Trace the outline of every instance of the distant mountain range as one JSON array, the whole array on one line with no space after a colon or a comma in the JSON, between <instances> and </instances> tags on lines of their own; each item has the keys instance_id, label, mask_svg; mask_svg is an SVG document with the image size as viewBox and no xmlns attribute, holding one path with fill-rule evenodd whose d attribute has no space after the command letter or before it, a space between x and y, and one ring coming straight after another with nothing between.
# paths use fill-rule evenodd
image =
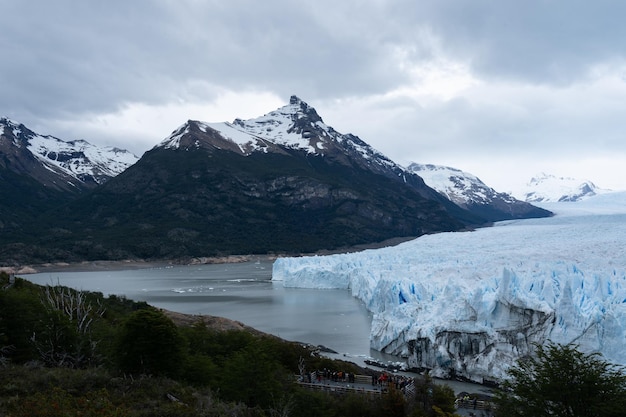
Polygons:
<instances>
[{"instance_id":1,"label":"distant mountain range","mask_svg":"<svg viewBox=\"0 0 626 417\"><path fill-rule=\"evenodd\" d=\"M586 180L582 180L569 177L560 177L553 175L544 173L540 173L534 177L520 190L515 193L518 197L530 203L551 202L570 202L579 201L595 195L609 192L612 190L598 188L593 182Z\"/></svg>"},{"instance_id":2,"label":"distant mountain range","mask_svg":"<svg viewBox=\"0 0 626 417\"><path fill-rule=\"evenodd\" d=\"M487 187L479 192L479 184L466 182L464 193L483 194L482 202L463 202L450 194L432 188L424 182L417 166L407 169L390 160L354 135L340 133L326 125L314 109L293 95L288 105L257 118L226 123L207 123L189 120L139 159L125 151L111 148L99 149L83 141L65 142L53 137L39 135L12 121L1 119L0 156L0 191L3 197L0 207L0 261L9 264L132 258L167 259L248 253L297 253L342 248L400 237L408 238L434 232L459 230L506 218L547 216L551 213L503 196Z\"/></svg>"}]
</instances>

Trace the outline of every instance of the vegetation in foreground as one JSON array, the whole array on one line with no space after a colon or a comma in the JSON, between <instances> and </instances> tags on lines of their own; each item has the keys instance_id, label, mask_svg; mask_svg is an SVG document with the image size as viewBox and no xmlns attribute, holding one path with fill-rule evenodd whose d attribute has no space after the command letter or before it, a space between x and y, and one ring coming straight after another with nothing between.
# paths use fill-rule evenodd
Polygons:
<instances>
[{"instance_id":1,"label":"vegetation in foreground","mask_svg":"<svg viewBox=\"0 0 626 417\"><path fill-rule=\"evenodd\" d=\"M452 416L454 412L454 394L450 388L433 385L427 380L418 384L416 397L408 401L401 392L392 388L382 395L368 396L357 394L336 395L306 390L293 383L302 363L309 370L325 369L355 373L359 371L355 365L320 357L309 347L246 331L220 331L212 329L202 320L188 326L177 326L162 312L144 303L138 303L121 297L76 291L60 286L37 286L19 278L12 279L6 274L0 273L0 415L15 416L309 416Z\"/></svg>"},{"instance_id":2,"label":"vegetation in foreground","mask_svg":"<svg viewBox=\"0 0 626 417\"><path fill-rule=\"evenodd\" d=\"M538 347L537 356L522 359L509 371L510 379L504 383L503 387L496 399L499 415L515 417L527 416L544 417L552 416L573 417L616 417L625 415L626 405L626 375L623 368L612 365L604 360L597 354L584 354L571 345L565 346L554 344Z\"/></svg>"}]
</instances>

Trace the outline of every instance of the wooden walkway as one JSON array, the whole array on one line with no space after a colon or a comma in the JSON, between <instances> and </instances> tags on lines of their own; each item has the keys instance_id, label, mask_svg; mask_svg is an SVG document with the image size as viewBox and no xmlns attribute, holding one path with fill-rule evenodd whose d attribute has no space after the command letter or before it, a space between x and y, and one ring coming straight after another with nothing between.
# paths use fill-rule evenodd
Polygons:
<instances>
[{"instance_id":1,"label":"wooden walkway","mask_svg":"<svg viewBox=\"0 0 626 417\"><path fill-rule=\"evenodd\" d=\"M372 383L372 377L367 375L354 375L354 382L340 381L336 381L325 379L319 382L315 381L307 382L298 381L297 384L307 389L339 394L352 393L357 393L367 395L380 395L386 391L386 387L382 386L378 384L374 385ZM403 388L406 396L410 396L415 394L415 387L412 382Z\"/></svg>"},{"instance_id":2,"label":"wooden walkway","mask_svg":"<svg viewBox=\"0 0 626 417\"><path fill-rule=\"evenodd\" d=\"M320 381L315 381L312 377L312 382L302 382L300 376L295 376L298 385L306 389L314 390L333 394L337 394L358 393L356 394L379 396L385 392L387 388L379 384L373 385L371 376L365 375L354 375L353 382L343 381L335 381L327 378ZM483 400L476 400L466 397L456 398L455 404L459 414L464 416L481 415L492 415L494 408L493 403ZM402 390L406 398L411 398L415 396L415 384L412 382L403 387Z\"/></svg>"},{"instance_id":3,"label":"wooden walkway","mask_svg":"<svg viewBox=\"0 0 626 417\"><path fill-rule=\"evenodd\" d=\"M373 389L370 383L370 388L366 388L362 386L357 386L357 384L339 383L332 382L312 383L302 382L298 382L298 385L311 390L321 391L331 393L343 394L350 393L357 393L371 395L380 395L383 391L379 389Z\"/></svg>"}]
</instances>

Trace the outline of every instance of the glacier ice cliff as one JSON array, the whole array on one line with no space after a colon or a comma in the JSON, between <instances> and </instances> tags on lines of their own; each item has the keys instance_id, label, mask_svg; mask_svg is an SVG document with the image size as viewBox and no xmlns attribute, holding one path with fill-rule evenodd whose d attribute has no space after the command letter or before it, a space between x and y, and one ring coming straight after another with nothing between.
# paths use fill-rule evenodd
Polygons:
<instances>
[{"instance_id":1,"label":"glacier ice cliff","mask_svg":"<svg viewBox=\"0 0 626 417\"><path fill-rule=\"evenodd\" d=\"M273 279L288 287L325 288L346 288L373 313L370 343L372 348L407 358L408 366L431 369L431 375L440 377L463 376L478 382L505 377L506 371L519 357L531 354L536 345L548 340L562 344L573 343L586 352L599 352L610 362L626 366L626 221L626 192L598 196L584 202L555 204L545 207L558 214L551 218L510 221L470 232L443 233L425 236L397 246L348 254L276 259L273 268Z\"/></svg>"}]
</instances>

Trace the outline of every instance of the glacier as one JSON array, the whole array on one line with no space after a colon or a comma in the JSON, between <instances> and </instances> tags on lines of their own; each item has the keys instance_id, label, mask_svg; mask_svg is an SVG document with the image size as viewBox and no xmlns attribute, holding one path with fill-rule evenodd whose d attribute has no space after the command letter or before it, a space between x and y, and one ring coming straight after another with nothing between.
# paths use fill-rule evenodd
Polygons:
<instances>
[{"instance_id":1,"label":"glacier","mask_svg":"<svg viewBox=\"0 0 626 417\"><path fill-rule=\"evenodd\" d=\"M445 378L461 376L477 382L505 379L507 369L521 357L532 354L537 345L550 341L563 344L573 343L586 353L599 352L608 362L626 366L626 210L626 191L597 195L581 202L545 204L541 206L557 214L549 218L507 221L473 231L444 233L423 236L396 246L335 255L277 258L273 265L272 279L288 287L348 289L373 313L369 345L374 349L405 358L409 367L429 370L432 376Z\"/></svg>"}]
</instances>

